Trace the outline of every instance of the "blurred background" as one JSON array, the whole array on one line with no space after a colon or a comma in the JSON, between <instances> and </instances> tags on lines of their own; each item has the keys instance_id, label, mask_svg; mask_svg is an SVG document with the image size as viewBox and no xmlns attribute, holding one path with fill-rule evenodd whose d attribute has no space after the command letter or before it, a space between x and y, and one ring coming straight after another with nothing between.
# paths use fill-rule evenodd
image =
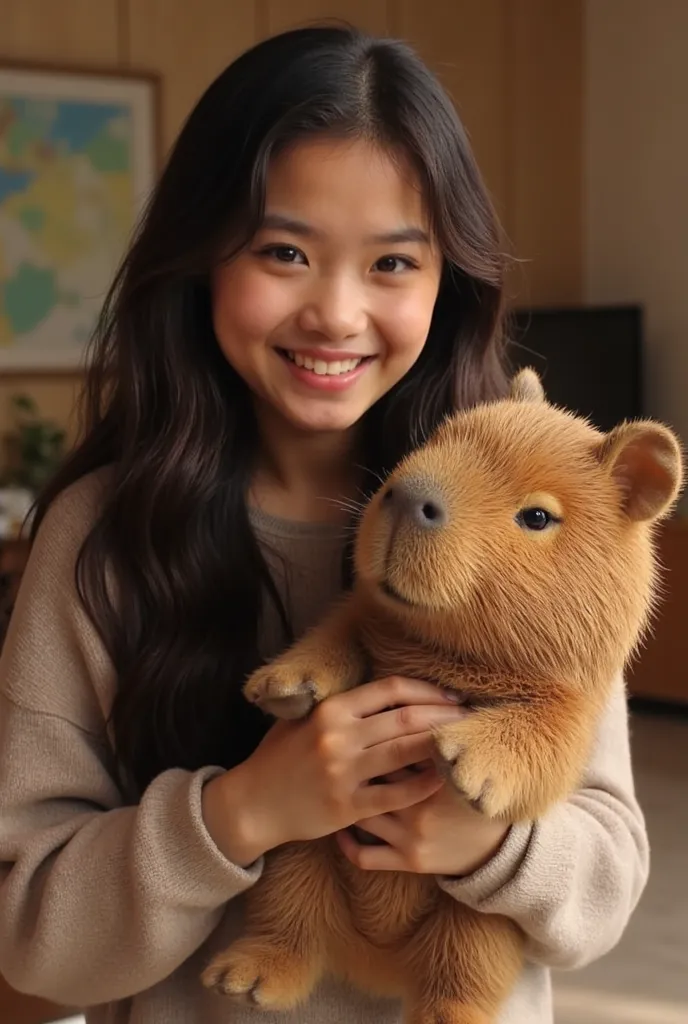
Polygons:
<instances>
[{"instance_id":1,"label":"blurred background","mask_svg":"<svg viewBox=\"0 0 688 1024\"><path fill-rule=\"evenodd\" d=\"M321 17L339 17L376 33L401 36L412 43L445 82L465 122L516 260L509 282L516 342L512 361L537 365L551 397L591 417L604 430L625 417L660 417L688 439L688 61L688 0L192 0L0 0L0 600L8 614L27 553L16 532L32 496L74 440L83 344L136 217L186 114L207 84L238 53L265 35ZM685 501L658 536L668 591L653 635L629 674L633 745L639 796L648 819L653 855L652 878L638 910L618 948L590 969L555 976L556 1024L686 1024L688 1020L688 656L688 533ZM0 979L0 1024L37 1024L62 1018L69 1012L13 993Z\"/></svg>"}]
</instances>

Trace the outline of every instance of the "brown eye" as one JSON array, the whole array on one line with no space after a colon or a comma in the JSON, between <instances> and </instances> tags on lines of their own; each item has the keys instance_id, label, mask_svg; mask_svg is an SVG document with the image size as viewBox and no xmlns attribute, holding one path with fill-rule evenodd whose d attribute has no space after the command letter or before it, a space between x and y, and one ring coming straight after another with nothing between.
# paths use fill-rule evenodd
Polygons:
<instances>
[{"instance_id":1,"label":"brown eye","mask_svg":"<svg viewBox=\"0 0 688 1024\"><path fill-rule=\"evenodd\" d=\"M277 246L273 251L276 258L280 261L290 263L298 261L299 250L293 247L287 246Z\"/></svg>"},{"instance_id":2,"label":"brown eye","mask_svg":"<svg viewBox=\"0 0 688 1024\"><path fill-rule=\"evenodd\" d=\"M552 523L557 521L555 517L543 508L534 507L521 510L516 516L516 520L520 526L526 529L534 531L541 531L545 529Z\"/></svg>"},{"instance_id":3,"label":"brown eye","mask_svg":"<svg viewBox=\"0 0 688 1024\"><path fill-rule=\"evenodd\" d=\"M267 246L260 251L260 255L264 258L269 259L273 259L279 262L287 264L307 264L306 258L300 249L294 246L282 244L273 245Z\"/></svg>"},{"instance_id":4,"label":"brown eye","mask_svg":"<svg viewBox=\"0 0 688 1024\"><path fill-rule=\"evenodd\" d=\"M407 257L396 255L391 255L380 258L374 265L376 271L388 274L395 274L405 270L417 269L417 265L412 260Z\"/></svg>"}]
</instances>

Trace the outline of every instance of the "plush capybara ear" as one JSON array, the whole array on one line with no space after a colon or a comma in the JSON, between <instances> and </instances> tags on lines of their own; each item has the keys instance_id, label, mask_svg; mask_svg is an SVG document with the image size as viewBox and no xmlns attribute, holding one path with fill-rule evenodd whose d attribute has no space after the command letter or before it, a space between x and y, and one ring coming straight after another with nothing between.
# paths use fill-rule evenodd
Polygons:
<instances>
[{"instance_id":1,"label":"plush capybara ear","mask_svg":"<svg viewBox=\"0 0 688 1024\"><path fill-rule=\"evenodd\" d=\"M535 370L529 367L521 370L512 378L510 388L510 398L515 401L528 402L545 402L545 394L539 377Z\"/></svg>"},{"instance_id":2,"label":"plush capybara ear","mask_svg":"<svg viewBox=\"0 0 688 1024\"><path fill-rule=\"evenodd\" d=\"M680 491L683 480L683 463L680 445L674 433L664 425L651 421L638 421L620 424L608 434L599 449L599 457L620 486L624 510L630 519L638 521L648 521L660 518L670 510Z\"/></svg>"}]
</instances>

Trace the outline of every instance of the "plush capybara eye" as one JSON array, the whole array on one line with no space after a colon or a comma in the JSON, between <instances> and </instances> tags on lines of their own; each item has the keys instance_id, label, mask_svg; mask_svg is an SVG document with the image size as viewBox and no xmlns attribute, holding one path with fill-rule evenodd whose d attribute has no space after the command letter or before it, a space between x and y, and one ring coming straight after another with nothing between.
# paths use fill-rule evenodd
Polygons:
<instances>
[{"instance_id":1,"label":"plush capybara eye","mask_svg":"<svg viewBox=\"0 0 688 1024\"><path fill-rule=\"evenodd\" d=\"M516 518L519 525L529 530L536 531L541 531L545 529L553 523L559 521L552 514L543 508L534 507L524 509L519 512Z\"/></svg>"}]
</instances>

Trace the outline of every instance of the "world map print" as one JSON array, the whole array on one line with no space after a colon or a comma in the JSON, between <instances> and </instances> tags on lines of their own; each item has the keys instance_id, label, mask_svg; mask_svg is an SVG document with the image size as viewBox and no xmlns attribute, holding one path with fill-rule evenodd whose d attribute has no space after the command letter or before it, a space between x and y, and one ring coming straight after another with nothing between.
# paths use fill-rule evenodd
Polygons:
<instances>
[{"instance_id":1,"label":"world map print","mask_svg":"<svg viewBox=\"0 0 688 1024\"><path fill-rule=\"evenodd\" d=\"M131 232L135 200L132 167L132 109L127 104L6 95L0 95L0 365L12 365L13 351L24 365L48 359L51 348L55 350L54 364L75 358L91 335L102 302Z\"/></svg>"}]
</instances>

